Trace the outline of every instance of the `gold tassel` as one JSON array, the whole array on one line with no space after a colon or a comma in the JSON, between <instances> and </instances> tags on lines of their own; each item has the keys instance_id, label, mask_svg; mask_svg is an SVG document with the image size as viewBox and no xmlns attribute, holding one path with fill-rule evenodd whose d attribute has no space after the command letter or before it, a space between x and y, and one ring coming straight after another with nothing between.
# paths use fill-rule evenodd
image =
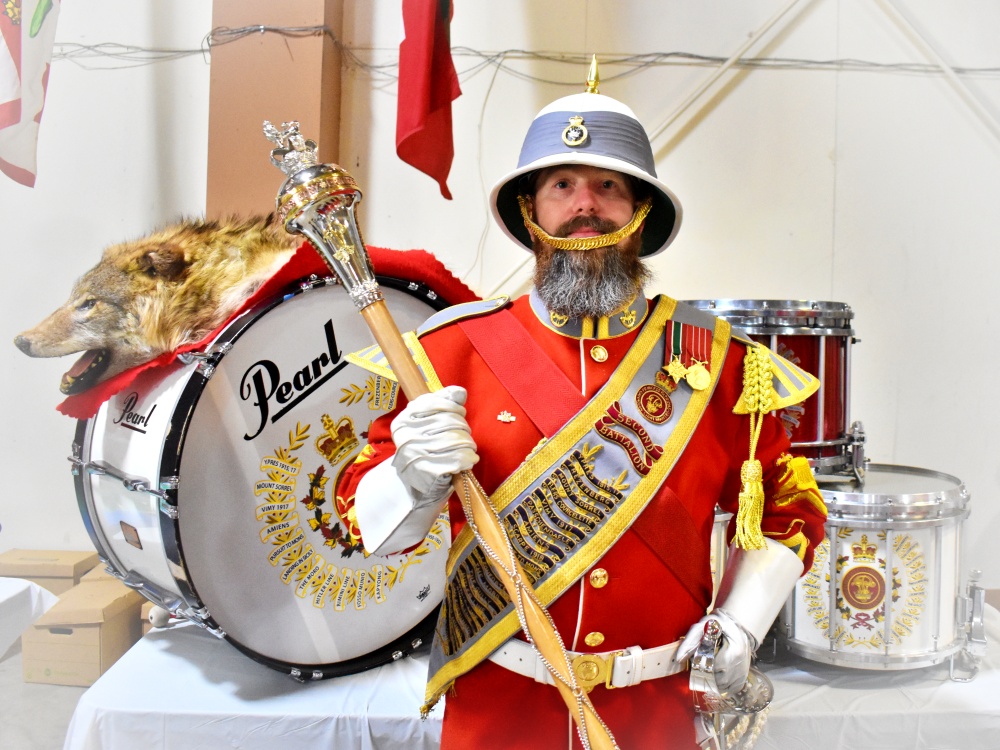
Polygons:
<instances>
[{"instance_id":1,"label":"gold tassel","mask_svg":"<svg viewBox=\"0 0 1000 750\"><path fill-rule=\"evenodd\" d=\"M750 425L750 438L749 457L741 467L742 490L739 495L739 504L734 541L739 547L748 550L764 549L765 543L761 527L764 503L761 462L754 457L764 416L771 408L772 376L768 351L763 347L752 345L747 347L747 353L744 362L744 387L742 398L749 413Z\"/></svg>"},{"instance_id":2,"label":"gold tassel","mask_svg":"<svg viewBox=\"0 0 1000 750\"><path fill-rule=\"evenodd\" d=\"M734 540L739 547L746 550L762 549L766 546L761 529L764 503L764 494L762 480L762 467L759 460L753 459L744 462L741 469L742 490L739 495L739 504L736 529Z\"/></svg>"}]
</instances>

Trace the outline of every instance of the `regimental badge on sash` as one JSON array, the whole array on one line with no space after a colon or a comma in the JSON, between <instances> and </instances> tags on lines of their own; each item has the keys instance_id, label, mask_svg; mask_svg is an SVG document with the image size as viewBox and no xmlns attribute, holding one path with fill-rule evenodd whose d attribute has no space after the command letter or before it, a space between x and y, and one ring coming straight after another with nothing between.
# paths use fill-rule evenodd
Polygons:
<instances>
[{"instance_id":1,"label":"regimental badge on sash","mask_svg":"<svg viewBox=\"0 0 1000 750\"><path fill-rule=\"evenodd\" d=\"M673 406L668 391L656 384L647 384L639 388L635 398L636 405L640 412L646 419L655 424L661 424L665 422L672 416Z\"/></svg>"}]
</instances>

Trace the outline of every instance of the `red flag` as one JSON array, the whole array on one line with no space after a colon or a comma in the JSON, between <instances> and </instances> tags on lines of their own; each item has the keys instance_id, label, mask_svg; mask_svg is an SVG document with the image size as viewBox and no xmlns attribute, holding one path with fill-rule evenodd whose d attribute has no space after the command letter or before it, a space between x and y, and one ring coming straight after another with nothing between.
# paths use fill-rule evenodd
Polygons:
<instances>
[{"instance_id":1,"label":"red flag","mask_svg":"<svg viewBox=\"0 0 1000 750\"><path fill-rule=\"evenodd\" d=\"M457 74L451 57L450 42L451 0L403 0L403 16L405 37L400 46L396 142L397 155L404 161L430 176L439 183L442 195L448 200L452 198L446 183L454 155L451 108L451 102L461 94Z\"/></svg>"},{"instance_id":2,"label":"red flag","mask_svg":"<svg viewBox=\"0 0 1000 750\"><path fill-rule=\"evenodd\" d=\"M59 0L14 0L0 4L0 171L21 184L31 187L35 183L37 135L47 88L49 68L52 53Z\"/></svg>"}]
</instances>

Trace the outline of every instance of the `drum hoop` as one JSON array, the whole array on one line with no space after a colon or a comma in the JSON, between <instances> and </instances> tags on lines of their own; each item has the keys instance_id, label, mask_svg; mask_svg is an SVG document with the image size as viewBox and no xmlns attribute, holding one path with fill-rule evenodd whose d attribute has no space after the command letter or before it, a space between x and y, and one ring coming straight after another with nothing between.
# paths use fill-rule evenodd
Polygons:
<instances>
[{"instance_id":1,"label":"drum hoop","mask_svg":"<svg viewBox=\"0 0 1000 750\"><path fill-rule=\"evenodd\" d=\"M931 492L907 493L866 492L862 490L843 490L823 489L822 493L845 497L845 501L852 498L856 504L871 505L883 504L869 498L892 500L899 502L904 502L906 498L925 498L929 500L941 497L953 498L968 501L968 494L962 481L952 475L932 470L908 466L872 463L867 466L866 472L879 472L923 477L947 481L955 485L950 489Z\"/></svg>"},{"instance_id":2,"label":"drum hoop","mask_svg":"<svg viewBox=\"0 0 1000 750\"><path fill-rule=\"evenodd\" d=\"M833 650L828 646L817 646L804 642L786 634L782 634L783 628L777 632L787 649L797 655L814 661L831 665L858 669L903 670L932 666L945 661L951 656L961 650L965 644L964 638L958 637L950 644L929 653L917 654L856 653L843 650Z\"/></svg>"},{"instance_id":3,"label":"drum hoop","mask_svg":"<svg viewBox=\"0 0 1000 750\"><path fill-rule=\"evenodd\" d=\"M855 315L848 304L837 302L803 300L797 301L785 300L719 299L715 300L687 300L687 304L725 319L735 327L753 335L803 335L826 336L854 336L850 321Z\"/></svg>"},{"instance_id":4,"label":"drum hoop","mask_svg":"<svg viewBox=\"0 0 1000 750\"><path fill-rule=\"evenodd\" d=\"M804 300L752 299L721 298L717 299L703 299L685 300L686 304L711 311L724 312L744 312L751 314L765 311L769 314L779 314L783 312L822 313L835 313L831 315L814 314L807 317L838 317L854 318L854 312L847 303L831 301ZM806 317L804 314L797 317Z\"/></svg>"},{"instance_id":5,"label":"drum hoop","mask_svg":"<svg viewBox=\"0 0 1000 750\"><path fill-rule=\"evenodd\" d=\"M227 634L224 638L241 652L259 663L277 671L294 674L301 673L302 679L325 679L359 673L397 660L409 654L425 644L429 644L434 632L440 608L440 603L411 629L389 643L369 653L343 661L304 666L300 664L272 658L255 651L246 646L235 638Z\"/></svg>"},{"instance_id":6,"label":"drum hoop","mask_svg":"<svg viewBox=\"0 0 1000 750\"><path fill-rule=\"evenodd\" d=\"M732 317L726 317L737 333L741 331L753 335L767 335L798 336L802 335L819 337L823 336L832 337L853 337L855 333L854 329L849 326L845 327L819 327L797 326L786 326L765 324L759 325L747 324Z\"/></svg>"}]
</instances>

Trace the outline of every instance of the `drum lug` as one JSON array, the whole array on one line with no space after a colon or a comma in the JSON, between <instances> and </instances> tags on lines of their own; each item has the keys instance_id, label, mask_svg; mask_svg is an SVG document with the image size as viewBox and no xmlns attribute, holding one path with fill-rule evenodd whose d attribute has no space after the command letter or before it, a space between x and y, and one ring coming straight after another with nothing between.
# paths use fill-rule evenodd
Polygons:
<instances>
[{"instance_id":1,"label":"drum lug","mask_svg":"<svg viewBox=\"0 0 1000 750\"><path fill-rule=\"evenodd\" d=\"M179 512L177 506L169 503L165 497L161 496L159 499L159 511L172 520L177 520L179 516Z\"/></svg>"},{"instance_id":2,"label":"drum lug","mask_svg":"<svg viewBox=\"0 0 1000 750\"><path fill-rule=\"evenodd\" d=\"M289 672L290 677L297 682L304 683L308 680L303 675L302 670L293 667ZM308 679L312 681L318 681L324 679L325 676L323 672L318 670L313 670Z\"/></svg>"},{"instance_id":3,"label":"drum lug","mask_svg":"<svg viewBox=\"0 0 1000 750\"><path fill-rule=\"evenodd\" d=\"M178 355L178 359L185 364L197 363L196 370L201 375L207 380L211 378L219 361L232 349L232 342L227 342L217 345L212 345L202 352L195 351L182 353Z\"/></svg>"},{"instance_id":4,"label":"drum lug","mask_svg":"<svg viewBox=\"0 0 1000 750\"><path fill-rule=\"evenodd\" d=\"M312 289L330 285L338 285L339 281L334 277L329 276L321 277L316 274L312 274L307 278L299 282L299 286L302 291L308 291Z\"/></svg>"},{"instance_id":5,"label":"drum lug","mask_svg":"<svg viewBox=\"0 0 1000 750\"><path fill-rule=\"evenodd\" d=\"M220 639L224 639L226 635L225 631L219 627L209 624L210 614L205 607L178 607L170 611L188 620Z\"/></svg>"},{"instance_id":6,"label":"drum lug","mask_svg":"<svg viewBox=\"0 0 1000 750\"><path fill-rule=\"evenodd\" d=\"M979 583L982 571L975 569L970 572L967 588L965 624L967 631L967 649L976 657L982 656L986 654L987 643L984 620L985 602L985 590Z\"/></svg>"},{"instance_id":7,"label":"drum lug","mask_svg":"<svg viewBox=\"0 0 1000 750\"><path fill-rule=\"evenodd\" d=\"M849 450L851 454L851 469L858 484L863 486L864 482L864 473L866 469L868 460L865 457L865 447L866 437L864 431L863 425L861 421L854 421L852 424L848 434L849 440Z\"/></svg>"}]
</instances>

